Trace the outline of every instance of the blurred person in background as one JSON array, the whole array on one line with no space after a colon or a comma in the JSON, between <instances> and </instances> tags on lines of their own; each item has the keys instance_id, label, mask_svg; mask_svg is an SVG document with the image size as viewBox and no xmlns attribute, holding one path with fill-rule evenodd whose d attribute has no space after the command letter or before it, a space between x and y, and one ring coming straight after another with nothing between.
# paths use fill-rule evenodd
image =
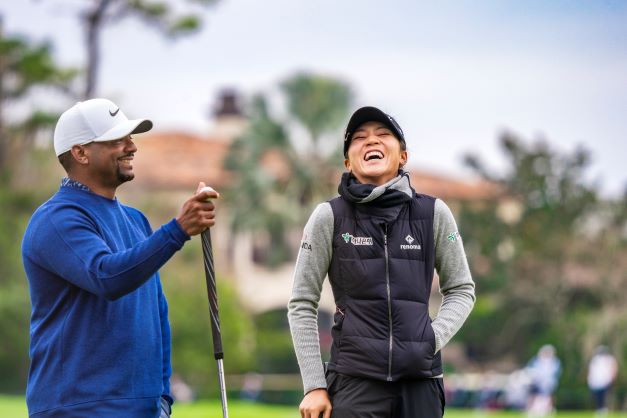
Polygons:
<instances>
[{"instance_id":1,"label":"blurred person in background","mask_svg":"<svg viewBox=\"0 0 627 418\"><path fill-rule=\"evenodd\" d=\"M162 288L158 271L191 237L214 225L214 205L206 199L217 197L216 192L199 191L182 204L178 216L153 232L146 217L139 211L120 203L116 197L117 187L134 178L132 162L137 149L131 135L152 129L152 121L145 119L129 120L117 105L106 99L91 99L74 105L60 116L54 132L54 150L66 173L58 191L34 213L25 232L22 245L23 262L30 288L31 306L30 339L30 366L26 394L29 416L40 418L150 418L169 418L173 401L170 390L170 357L171 345L167 303Z\"/></svg>"},{"instance_id":2,"label":"blurred person in background","mask_svg":"<svg viewBox=\"0 0 627 418\"><path fill-rule=\"evenodd\" d=\"M303 382L305 395L299 407L302 418L340 418L375 417L380 418L442 418L445 404L441 350L460 328L472 309L475 299L474 287L461 238L451 211L442 200L415 192L410 183L408 173L403 170L408 158L404 133L392 117L373 106L357 109L349 120L344 137L345 169L338 190L340 196L318 205L306 224L295 269L292 293L288 306L290 327ZM332 337L331 357L325 374L320 352L317 314L322 285L328 273L336 304ZM429 300L435 269L438 273L443 301L435 318L429 317Z\"/></svg>"},{"instance_id":3,"label":"blurred person in background","mask_svg":"<svg viewBox=\"0 0 627 418\"><path fill-rule=\"evenodd\" d=\"M616 378L618 371L618 366L617 361L606 346L598 346L595 351L589 363L587 379L588 386L593 396L595 405L596 415L600 417L606 416L608 412L607 397L612 385Z\"/></svg>"},{"instance_id":4,"label":"blurred person in background","mask_svg":"<svg viewBox=\"0 0 627 418\"><path fill-rule=\"evenodd\" d=\"M561 374L561 363L556 354L555 346L548 344L541 347L536 355L529 362L526 369L530 379L530 393L527 408L528 415L532 417L542 417L554 412L553 394L557 387L560 374Z\"/></svg>"},{"instance_id":5,"label":"blurred person in background","mask_svg":"<svg viewBox=\"0 0 627 418\"><path fill-rule=\"evenodd\" d=\"M528 398L530 382L530 378L526 369L518 369L511 373L508 377L505 389L505 403L508 408L518 410L524 410L526 407Z\"/></svg>"}]
</instances>

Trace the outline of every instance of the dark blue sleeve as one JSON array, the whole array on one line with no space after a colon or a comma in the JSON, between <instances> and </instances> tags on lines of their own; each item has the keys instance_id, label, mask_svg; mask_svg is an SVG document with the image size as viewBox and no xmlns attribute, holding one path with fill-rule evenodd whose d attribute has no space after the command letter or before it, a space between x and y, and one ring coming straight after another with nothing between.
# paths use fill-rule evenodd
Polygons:
<instances>
[{"instance_id":1,"label":"dark blue sleeve","mask_svg":"<svg viewBox=\"0 0 627 418\"><path fill-rule=\"evenodd\" d=\"M62 210L53 210L47 213L45 222L39 222L37 230L32 232L31 241L34 251L30 251L33 262L41 265L64 279L85 290L113 301L135 290L155 274L189 238L174 219L161 227L148 237L126 250L113 252L100 234L94 222L81 210L66 208Z\"/></svg>"}]
</instances>

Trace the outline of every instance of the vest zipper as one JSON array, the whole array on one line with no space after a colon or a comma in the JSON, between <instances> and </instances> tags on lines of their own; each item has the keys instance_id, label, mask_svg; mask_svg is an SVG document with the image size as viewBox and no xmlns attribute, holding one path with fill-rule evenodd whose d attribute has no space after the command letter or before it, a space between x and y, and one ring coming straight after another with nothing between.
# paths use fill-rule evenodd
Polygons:
<instances>
[{"instance_id":1,"label":"vest zipper","mask_svg":"<svg viewBox=\"0 0 627 418\"><path fill-rule=\"evenodd\" d=\"M386 282L388 309L389 333L389 342L388 365L388 372L387 381L392 381L392 360L393 338L392 310L391 307L391 290L389 272L389 265L388 248L387 235L388 233L387 228L387 224L385 224L384 239L385 260Z\"/></svg>"}]
</instances>

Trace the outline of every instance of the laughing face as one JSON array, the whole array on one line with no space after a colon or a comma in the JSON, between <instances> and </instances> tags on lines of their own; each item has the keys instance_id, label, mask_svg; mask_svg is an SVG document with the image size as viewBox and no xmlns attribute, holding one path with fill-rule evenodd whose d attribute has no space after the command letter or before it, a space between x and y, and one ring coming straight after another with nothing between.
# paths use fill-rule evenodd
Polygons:
<instances>
[{"instance_id":1,"label":"laughing face","mask_svg":"<svg viewBox=\"0 0 627 418\"><path fill-rule=\"evenodd\" d=\"M367 184L382 185L397 176L400 168L404 166L407 161L407 151L401 149L401 143L386 126L379 122L365 122L353 134L345 162L346 169L354 175L360 183Z\"/></svg>"},{"instance_id":2,"label":"laughing face","mask_svg":"<svg viewBox=\"0 0 627 418\"><path fill-rule=\"evenodd\" d=\"M115 140L102 142L93 142L88 144L89 154L89 161L92 178L98 182L102 186L107 188L116 187L125 182L134 179L132 161L137 148L130 136Z\"/></svg>"}]
</instances>

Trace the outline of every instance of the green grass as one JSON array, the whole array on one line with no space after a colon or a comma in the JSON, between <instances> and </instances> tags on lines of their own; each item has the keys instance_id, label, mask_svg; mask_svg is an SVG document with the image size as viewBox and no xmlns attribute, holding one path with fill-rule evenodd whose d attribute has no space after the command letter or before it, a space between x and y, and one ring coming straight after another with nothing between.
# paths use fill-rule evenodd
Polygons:
<instances>
[{"instance_id":1,"label":"green grass","mask_svg":"<svg viewBox=\"0 0 627 418\"><path fill-rule=\"evenodd\" d=\"M229 417L236 418L301 418L297 406L284 406L260 404L231 400L229 403ZM173 411L172 418L217 418L222 417L222 411L219 399L214 401L201 401L188 404L175 404Z\"/></svg>"},{"instance_id":2,"label":"green grass","mask_svg":"<svg viewBox=\"0 0 627 418\"><path fill-rule=\"evenodd\" d=\"M229 416L233 418L300 418L297 406L284 406L257 404L232 400L229 404ZM220 400L200 401L188 404L176 404L171 418L218 418L222 416ZM446 409L445 418L519 418L526 417L524 413L516 412L490 411ZM1 417L20 418L28 418L24 397L0 395L0 413ZM559 411L553 418L593 418L595 414L591 411ZM611 413L606 418L627 418L627 412Z\"/></svg>"},{"instance_id":3,"label":"green grass","mask_svg":"<svg viewBox=\"0 0 627 418\"><path fill-rule=\"evenodd\" d=\"M297 406L282 406L258 404L233 400L229 402L229 416L235 418L300 418ZM215 418L222 417L221 405L219 400L202 401L186 404L179 403L175 404L173 411L172 418ZM28 418L27 410L24 397L16 396L0 395L0 417L15 418Z\"/></svg>"},{"instance_id":4,"label":"green grass","mask_svg":"<svg viewBox=\"0 0 627 418\"><path fill-rule=\"evenodd\" d=\"M24 397L14 396L0 395L0 406L1 416L16 418L28 418L27 410Z\"/></svg>"}]
</instances>

